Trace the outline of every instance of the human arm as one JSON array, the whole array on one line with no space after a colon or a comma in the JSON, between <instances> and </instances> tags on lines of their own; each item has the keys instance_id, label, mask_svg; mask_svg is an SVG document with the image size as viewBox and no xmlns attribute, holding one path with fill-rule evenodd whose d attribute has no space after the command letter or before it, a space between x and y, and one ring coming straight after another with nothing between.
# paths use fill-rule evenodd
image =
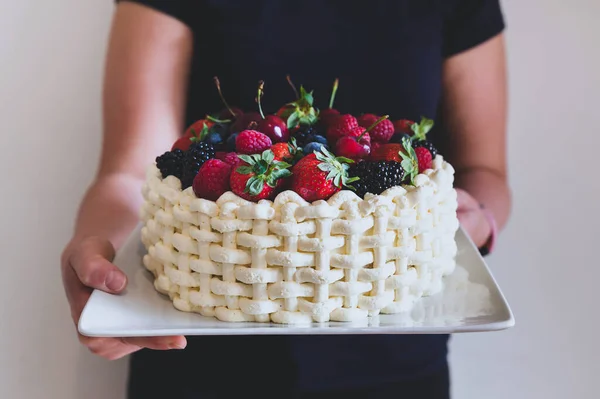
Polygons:
<instances>
[{"instance_id":1,"label":"human arm","mask_svg":"<svg viewBox=\"0 0 600 399\"><path fill-rule=\"evenodd\" d=\"M147 7L123 1L117 6L111 30L105 69L103 99L103 138L100 162L96 175L81 203L72 238L64 250L61 259L61 268L65 290L71 309L72 318L76 324L93 288L112 293L120 293L126 286L126 276L110 263L115 252L138 222L138 211L141 204L141 190L146 168L158 154L168 149L183 128L183 118L188 71L192 48L192 34L183 23ZM158 349L185 347L185 337L141 338L126 339L108 338L90 338L79 335L80 341L96 354L111 359L117 359L143 347Z\"/></svg>"},{"instance_id":2,"label":"human arm","mask_svg":"<svg viewBox=\"0 0 600 399\"><path fill-rule=\"evenodd\" d=\"M481 204L493 214L499 230L503 228L507 222L511 206L511 198L507 175L506 148L507 93L506 86L505 46L503 33L473 48L450 57L445 62L443 68L443 93L442 106L443 118L447 135L447 158L453 165L456 171L455 185L459 192L459 217L461 224L479 248L485 244L491 232L491 226L479 204Z\"/></svg>"}]
</instances>

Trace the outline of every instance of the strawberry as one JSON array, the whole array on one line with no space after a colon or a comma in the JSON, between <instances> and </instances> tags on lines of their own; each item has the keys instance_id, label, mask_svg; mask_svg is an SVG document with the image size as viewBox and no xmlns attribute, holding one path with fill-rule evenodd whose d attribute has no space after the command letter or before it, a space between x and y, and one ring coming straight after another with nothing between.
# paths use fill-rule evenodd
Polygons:
<instances>
[{"instance_id":1,"label":"strawberry","mask_svg":"<svg viewBox=\"0 0 600 399\"><path fill-rule=\"evenodd\" d=\"M262 152L268 149L272 146L272 142L270 138L266 135L260 132L253 130L244 130L238 134L235 140L236 147L236 151L241 154L257 154Z\"/></svg>"},{"instance_id":2,"label":"strawberry","mask_svg":"<svg viewBox=\"0 0 600 399\"><path fill-rule=\"evenodd\" d=\"M393 126L394 124L394 132L397 133L405 133L411 135L413 134L411 127L415 122L411 120L405 119L402 119L394 121Z\"/></svg>"},{"instance_id":3,"label":"strawberry","mask_svg":"<svg viewBox=\"0 0 600 399\"><path fill-rule=\"evenodd\" d=\"M379 146L378 148L372 149L372 151L369 159L372 161L392 161L401 162L402 159L399 153L403 150L402 144L391 143L387 143Z\"/></svg>"},{"instance_id":4,"label":"strawberry","mask_svg":"<svg viewBox=\"0 0 600 399\"><path fill-rule=\"evenodd\" d=\"M183 151L187 151L192 143L202 140L208 133L209 128L213 125L213 123L204 119L202 119L195 122L187 128L183 136L176 140L171 149L171 151L178 149Z\"/></svg>"},{"instance_id":5,"label":"strawberry","mask_svg":"<svg viewBox=\"0 0 600 399\"><path fill-rule=\"evenodd\" d=\"M358 125L367 128L373 127L369 131L372 141L384 143L389 142L394 133L394 126L392 122L387 119L378 122L379 116L372 114L364 114L357 118Z\"/></svg>"},{"instance_id":6,"label":"strawberry","mask_svg":"<svg viewBox=\"0 0 600 399\"><path fill-rule=\"evenodd\" d=\"M291 165L285 162L276 160L274 153L270 150L266 150L259 154L248 155L244 154L238 156L243 162L231 173L230 180L230 186L232 191L243 199L256 202L263 199L273 199L279 191L285 181L291 174L290 170L288 169Z\"/></svg>"},{"instance_id":7,"label":"strawberry","mask_svg":"<svg viewBox=\"0 0 600 399\"><path fill-rule=\"evenodd\" d=\"M417 155L414 148L413 148L411 139L404 137L402 141L402 149L399 153L402 159L401 165L405 172L405 177L408 181L406 182L414 185L414 180L417 175L424 170L422 167L431 166L431 154L428 156L420 151L421 155Z\"/></svg>"},{"instance_id":8,"label":"strawberry","mask_svg":"<svg viewBox=\"0 0 600 399\"><path fill-rule=\"evenodd\" d=\"M420 174L421 173L426 170L432 168L432 154L427 148L423 147L418 147L414 149L418 162L418 166Z\"/></svg>"},{"instance_id":9,"label":"strawberry","mask_svg":"<svg viewBox=\"0 0 600 399\"><path fill-rule=\"evenodd\" d=\"M302 154L302 149L297 146L295 138L292 137L290 141L286 143L275 143L271 148L275 156L276 160L288 162L293 164Z\"/></svg>"},{"instance_id":10,"label":"strawberry","mask_svg":"<svg viewBox=\"0 0 600 399\"><path fill-rule=\"evenodd\" d=\"M320 151L316 151L304 157L293 166L290 189L298 194L307 201L312 202L318 200L325 200L337 192L341 190L343 186L352 187L348 185L358 179L348 177L349 164L354 161L343 157L336 157L323 147L321 147Z\"/></svg>"},{"instance_id":11,"label":"strawberry","mask_svg":"<svg viewBox=\"0 0 600 399\"><path fill-rule=\"evenodd\" d=\"M216 201L221 195L230 190L230 177L233 167L229 164L214 158L205 162L199 170L193 181L193 190L197 197L213 201Z\"/></svg>"},{"instance_id":12,"label":"strawberry","mask_svg":"<svg viewBox=\"0 0 600 399\"><path fill-rule=\"evenodd\" d=\"M327 129L327 138L330 143L336 143L339 138L343 136L348 135L351 130L358 127L357 119L353 116L349 114L345 114L337 117L335 123Z\"/></svg>"},{"instance_id":13,"label":"strawberry","mask_svg":"<svg viewBox=\"0 0 600 399\"><path fill-rule=\"evenodd\" d=\"M289 130L299 125L312 125L316 123L318 119L317 111L313 105L314 101L313 92L307 92L302 85L300 88L300 93L299 95L288 75L287 78L288 82L292 87L296 95L296 100L286 104L277 111L277 116L286 121L287 127Z\"/></svg>"}]
</instances>

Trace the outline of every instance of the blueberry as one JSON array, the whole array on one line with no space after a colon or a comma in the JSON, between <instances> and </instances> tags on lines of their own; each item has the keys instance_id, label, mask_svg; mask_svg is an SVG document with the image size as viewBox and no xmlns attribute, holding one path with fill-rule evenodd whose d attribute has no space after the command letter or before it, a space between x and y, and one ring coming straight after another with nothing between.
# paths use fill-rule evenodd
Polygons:
<instances>
[{"instance_id":1,"label":"blueberry","mask_svg":"<svg viewBox=\"0 0 600 399\"><path fill-rule=\"evenodd\" d=\"M324 136L320 135L315 135L310 138L311 143L312 142L314 142L323 144L327 144L327 140Z\"/></svg>"},{"instance_id":2,"label":"blueberry","mask_svg":"<svg viewBox=\"0 0 600 399\"><path fill-rule=\"evenodd\" d=\"M236 132L236 133L231 134L228 138L226 142L226 149L231 152L231 151L235 151L236 147L236 138L239 133Z\"/></svg>"},{"instance_id":3,"label":"blueberry","mask_svg":"<svg viewBox=\"0 0 600 399\"><path fill-rule=\"evenodd\" d=\"M409 140L411 137L411 136L405 133L395 133L390 140L390 143L400 143L401 145L403 137L407 137Z\"/></svg>"},{"instance_id":4,"label":"blueberry","mask_svg":"<svg viewBox=\"0 0 600 399\"><path fill-rule=\"evenodd\" d=\"M206 137L204 138L204 142L211 144L215 149L220 149L222 146L224 142L223 137L219 132L213 131L208 133Z\"/></svg>"},{"instance_id":5,"label":"blueberry","mask_svg":"<svg viewBox=\"0 0 600 399\"><path fill-rule=\"evenodd\" d=\"M228 133L228 126L224 124L216 123L214 125L210 127L210 132L214 132L219 133L222 137L226 137Z\"/></svg>"},{"instance_id":6,"label":"blueberry","mask_svg":"<svg viewBox=\"0 0 600 399\"><path fill-rule=\"evenodd\" d=\"M303 153L306 155L313 153L315 151L320 151L321 148L324 147L328 150L329 149L327 145L322 143L314 142L310 142L303 147Z\"/></svg>"}]
</instances>

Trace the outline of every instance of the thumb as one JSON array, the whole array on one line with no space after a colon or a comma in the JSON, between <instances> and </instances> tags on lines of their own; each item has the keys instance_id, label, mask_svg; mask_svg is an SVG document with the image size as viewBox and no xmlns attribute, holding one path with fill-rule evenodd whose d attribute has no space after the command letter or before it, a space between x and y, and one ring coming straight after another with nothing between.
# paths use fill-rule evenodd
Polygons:
<instances>
[{"instance_id":1,"label":"thumb","mask_svg":"<svg viewBox=\"0 0 600 399\"><path fill-rule=\"evenodd\" d=\"M125 274L111 262L115 254L114 248L109 241L98 237L89 237L82 241L77 249L74 251L70 260L70 265L83 285L111 293L117 293L122 291L125 287L127 282L127 278Z\"/></svg>"}]
</instances>

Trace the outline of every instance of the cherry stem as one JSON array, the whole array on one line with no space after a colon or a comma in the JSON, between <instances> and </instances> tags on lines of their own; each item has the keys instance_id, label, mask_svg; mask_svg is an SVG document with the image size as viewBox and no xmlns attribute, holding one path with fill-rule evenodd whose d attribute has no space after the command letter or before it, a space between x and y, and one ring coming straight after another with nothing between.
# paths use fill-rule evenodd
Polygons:
<instances>
[{"instance_id":1,"label":"cherry stem","mask_svg":"<svg viewBox=\"0 0 600 399\"><path fill-rule=\"evenodd\" d=\"M291 80L289 73L287 76L286 74L286 79L289 84L293 90L295 94L297 99L299 99L299 95L297 90L295 86Z\"/></svg>"},{"instance_id":2,"label":"cherry stem","mask_svg":"<svg viewBox=\"0 0 600 399\"><path fill-rule=\"evenodd\" d=\"M220 82L217 76L216 76L213 78L215 83L220 97L225 106L232 115L235 119L236 117L236 115L226 101L222 93L220 85Z\"/></svg>"},{"instance_id":3,"label":"cherry stem","mask_svg":"<svg viewBox=\"0 0 600 399\"><path fill-rule=\"evenodd\" d=\"M259 83L257 98L257 101L260 114L263 120L265 119L261 104L261 97L264 93L264 81L260 80Z\"/></svg>"},{"instance_id":4,"label":"cherry stem","mask_svg":"<svg viewBox=\"0 0 600 399\"><path fill-rule=\"evenodd\" d=\"M209 115L206 115L206 119L213 122L218 123L228 123L232 121L228 119L222 120L215 118Z\"/></svg>"},{"instance_id":5,"label":"cherry stem","mask_svg":"<svg viewBox=\"0 0 600 399\"><path fill-rule=\"evenodd\" d=\"M389 118L389 115L386 115L381 117L364 131L357 139L357 141L360 141L364 135L370 131L376 126L384 120Z\"/></svg>"},{"instance_id":6,"label":"cherry stem","mask_svg":"<svg viewBox=\"0 0 600 399\"><path fill-rule=\"evenodd\" d=\"M339 79L337 77L334 82L329 104L329 109L332 109L334 101L338 87L339 83Z\"/></svg>"}]
</instances>

